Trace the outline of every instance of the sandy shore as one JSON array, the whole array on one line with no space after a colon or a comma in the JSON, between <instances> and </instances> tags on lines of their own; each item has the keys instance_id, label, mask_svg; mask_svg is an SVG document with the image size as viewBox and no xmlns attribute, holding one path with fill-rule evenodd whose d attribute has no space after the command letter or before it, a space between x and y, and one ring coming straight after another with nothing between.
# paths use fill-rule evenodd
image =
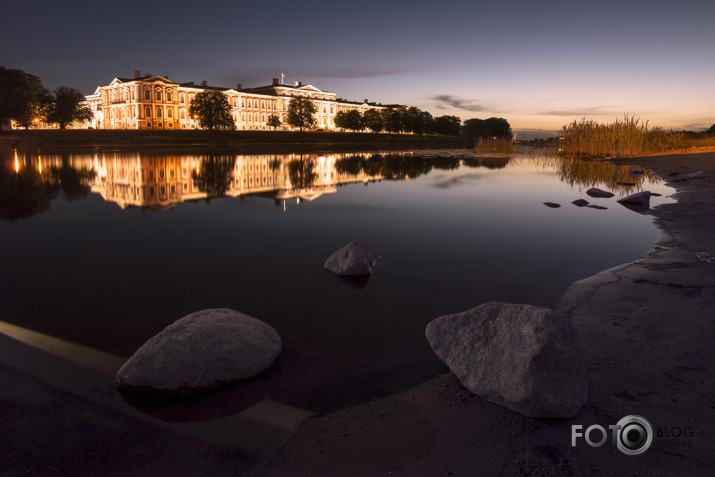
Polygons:
<instances>
[{"instance_id":1,"label":"sandy shore","mask_svg":"<svg viewBox=\"0 0 715 477\"><path fill-rule=\"evenodd\" d=\"M655 171L677 189L677 202L650 211L662 233L656 247L646 257L573 284L564 295L559 308L572 318L581 332L587 355L590 389L589 401L575 418L565 420L533 420L470 395L451 374L441 376L412 390L305 422L258 474L270 476L321 475L575 475L710 475L715 466L715 346L715 264L698 260L696 252L715 254L715 152L681 155L664 155L623 160L622 164L636 164ZM598 424L606 428L628 415L641 415L655 427L655 442L640 456L625 456L615 446L589 447L582 439L575 448L571 446L571 426ZM705 179L681 180L687 173L705 171Z\"/></svg>"},{"instance_id":2,"label":"sandy shore","mask_svg":"<svg viewBox=\"0 0 715 477\"><path fill-rule=\"evenodd\" d=\"M654 170L678 189L677 202L650 211L662 233L657 246L645 257L573 284L563 297L559 308L573 318L581 333L587 354L590 388L589 400L576 417L565 420L534 420L471 395L451 374L441 375L408 391L321 416L309 417L267 400L239 415L211 421L164 422L147 416L127 403L113 387L113 374L74 364L0 334L0 453L0 475L236 475L281 476L327 475L477 476L711 475L715 465L715 346L715 264L698 260L696 252L715 254L715 152L695 154L634 158L621 162ZM571 425L607 427L632 414L646 417L661 435L642 456L626 456L610 444L591 448L583 440L571 447ZM688 172L705 171L706 178L680 181Z\"/></svg>"}]
</instances>

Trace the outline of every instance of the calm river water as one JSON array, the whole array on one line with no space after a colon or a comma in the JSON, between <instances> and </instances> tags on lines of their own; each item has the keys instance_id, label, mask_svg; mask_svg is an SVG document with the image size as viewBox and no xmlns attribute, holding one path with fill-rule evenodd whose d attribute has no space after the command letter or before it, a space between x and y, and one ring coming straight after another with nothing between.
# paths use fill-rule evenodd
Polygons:
<instances>
[{"instance_id":1,"label":"calm river water","mask_svg":"<svg viewBox=\"0 0 715 477\"><path fill-rule=\"evenodd\" d=\"M495 157L464 150L337 154L189 155L146 152L22 153L4 150L0 212L0 320L122 356L130 356L144 341L183 315L205 308L230 307L274 325L285 344L276 367L262 379L261 391L287 403L315 410L327 410L408 388L447 370L424 339L424 327L434 318L496 300L554 307L569 283L608 268L643 257L659 234L649 217L620 206L614 200L639 190L658 192L651 205L667 202L672 191L654 176L630 177L629 168L594 162L569 161L526 153ZM364 289L353 287L322 269L326 257L353 239L361 239L382 257ZM584 193L592 186L615 192L615 199L592 199ZM571 202L580 198L607 209L572 206ZM545 207L545 201L560 203L560 208Z\"/></svg>"}]
</instances>

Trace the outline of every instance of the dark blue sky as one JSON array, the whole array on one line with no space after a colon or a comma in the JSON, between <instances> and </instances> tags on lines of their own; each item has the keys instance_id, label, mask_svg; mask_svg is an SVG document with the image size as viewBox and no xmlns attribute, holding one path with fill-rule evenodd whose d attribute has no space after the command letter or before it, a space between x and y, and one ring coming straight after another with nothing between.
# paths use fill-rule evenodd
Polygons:
<instances>
[{"instance_id":1,"label":"dark blue sky","mask_svg":"<svg viewBox=\"0 0 715 477\"><path fill-rule=\"evenodd\" d=\"M257 2L177 1L163 3L131 0L122 2L25 0L0 0L0 66L22 69L40 77L50 90L62 85L78 88L87 95L116 76L130 77L134 70L167 76L178 82L206 80L216 86L260 86L285 73L285 82L303 81L348 99L410 104L437 115L454 114L462 118L499 116L507 118L515 129L556 129L581 116L609 122L627 113L667 128L703 128L715 123L715 0L684 0L673 2L632 0L479 2L475 1L365 1L348 3L318 0Z\"/></svg>"}]
</instances>

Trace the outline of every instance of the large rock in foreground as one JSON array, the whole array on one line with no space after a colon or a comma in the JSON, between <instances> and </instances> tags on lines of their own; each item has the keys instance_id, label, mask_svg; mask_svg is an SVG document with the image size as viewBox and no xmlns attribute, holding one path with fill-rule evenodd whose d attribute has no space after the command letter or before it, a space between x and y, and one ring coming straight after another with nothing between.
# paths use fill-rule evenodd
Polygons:
<instances>
[{"instance_id":1,"label":"large rock in foreground","mask_svg":"<svg viewBox=\"0 0 715 477\"><path fill-rule=\"evenodd\" d=\"M578 332L568 317L550 309L528 305L492 302L484 304L465 312L441 317L429 323L426 329L426 336L433 350L448 366L466 388L477 395L531 417L540 418L566 418L574 416L587 399L588 387L583 348Z\"/></svg>"},{"instance_id":2,"label":"large rock in foreground","mask_svg":"<svg viewBox=\"0 0 715 477\"><path fill-rule=\"evenodd\" d=\"M273 327L256 319L231 309L206 309L188 315L171 324L140 347L119 370L115 382L120 389L148 391L171 395L190 395L214 389L230 383L254 377L270 367L281 350L282 345L280 337Z\"/></svg>"},{"instance_id":3,"label":"large rock in foreground","mask_svg":"<svg viewBox=\"0 0 715 477\"><path fill-rule=\"evenodd\" d=\"M372 268L375 264L378 256L373 252L362 242L355 240L333 253L325 262L324 268L337 275L345 277L360 277L369 276L372 272Z\"/></svg>"}]
</instances>

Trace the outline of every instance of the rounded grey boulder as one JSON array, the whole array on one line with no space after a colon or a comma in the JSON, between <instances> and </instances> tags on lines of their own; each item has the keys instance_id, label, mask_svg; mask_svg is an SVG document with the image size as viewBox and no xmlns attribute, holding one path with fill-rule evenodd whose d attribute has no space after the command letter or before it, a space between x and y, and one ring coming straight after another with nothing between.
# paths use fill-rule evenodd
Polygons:
<instances>
[{"instance_id":1,"label":"rounded grey boulder","mask_svg":"<svg viewBox=\"0 0 715 477\"><path fill-rule=\"evenodd\" d=\"M263 322L234 310L224 308L202 310L183 317L167 327L140 347L118 371L115 384L122 390L148 391L164 394L181 396L199 393L253 377L270 367L280 352L282 345L280 337L274 328Z\"/></svg>"},{"instance_id":2,"label":"rounded grey boulder","mask_svg":"<svg viewBox=\"0 0 715 477\"><path fill-rule=\"evenodd\" d=\"M444 361L466 388L479 396L528 416L538 418L566 418L574 416L587 399L588 386L583 347L578 332L569 318L550 309L530 305L489 302L465 312L440 317L429 323L426 329L426 336L432 348L439 358Z\"/></svg>"},{"instance_id":3,"label":"rounded grey boulder","mask_svg":"<svg viewBox=\"0 0 715 477\"><path fill-rule=\"evenodd\" d=\"M337 275L347 277L356 277L369 276L372 272L372 268L376 263L378 256L373 252L362 242L355 240L333 253L325 262L324 267L329 271Z\"/></svg>"}]
</instances>

